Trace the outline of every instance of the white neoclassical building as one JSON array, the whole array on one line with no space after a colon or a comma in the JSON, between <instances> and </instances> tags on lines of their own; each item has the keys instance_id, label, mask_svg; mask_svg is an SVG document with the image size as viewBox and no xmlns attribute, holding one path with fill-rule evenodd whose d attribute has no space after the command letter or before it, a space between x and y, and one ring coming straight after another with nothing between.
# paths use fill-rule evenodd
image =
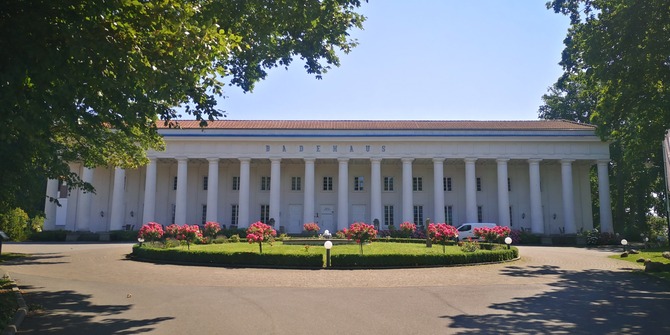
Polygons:
<instances>
[{"instance_id":1,"label":"white neoclassical building","mask_svg":"<svg viewBox=\"0 0 670 335\"><path fill-rule=\"evenodd\" d=\"M47 194L60 199L61 207L47 201L45 228L95 232L139 228L143 223L154 221L164 224L202 224L206 221L215 221L227 226L245 227L256 221L273 222L276 228L292 233L300 233L304 223L315 222L323 229L335 231L355 222L379 223L380 229L406 222L444 222L456 225L466 222L491 222L517 229L525 228L539 234L573 233L593 228L592 197L589 179L590 168L597 165L601 226L603 231L612 231L608 176L609 146L597 137L593 126L558 120L519 121L231 121L212 121L207 128L200 128L197 121L180 121L180 129L158 128L165 140L167 150L147 152L150 162L146 167L130 170L107 168L89 169L74 163L70 167L96 188L96 194L67 190L55 180L48 181Z\"/></svg>"}]
</instances>

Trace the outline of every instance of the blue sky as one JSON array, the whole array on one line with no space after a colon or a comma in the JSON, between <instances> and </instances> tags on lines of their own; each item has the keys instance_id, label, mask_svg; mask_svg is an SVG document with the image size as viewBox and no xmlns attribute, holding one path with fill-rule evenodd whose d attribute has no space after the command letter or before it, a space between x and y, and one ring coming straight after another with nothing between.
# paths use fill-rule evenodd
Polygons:
<instances>
[{"instance_id":1,"label":"blue sky","mask_svg":"<svg viewBox=\"0 0 670 335\"><path fill-rule=\"evenodd\" d=\"M227 119L236 120L252 119L399 120L535 120L542 96L563 72L558 64L569 22L568 18L546 9L545 0L521 1L479 0L419 0L411 1L389 0L372 0L359 10L367 17L364 29L351 33L361 44L349 54L341 56L341 66L332 68L320 81L306 73L300 60L296 59L289 69L273 69L266 80L258 83L252 93L243 93L238 87L227 87L226 98L219 101L219 107L227 112Z\"/></svg>"}]
</instances>

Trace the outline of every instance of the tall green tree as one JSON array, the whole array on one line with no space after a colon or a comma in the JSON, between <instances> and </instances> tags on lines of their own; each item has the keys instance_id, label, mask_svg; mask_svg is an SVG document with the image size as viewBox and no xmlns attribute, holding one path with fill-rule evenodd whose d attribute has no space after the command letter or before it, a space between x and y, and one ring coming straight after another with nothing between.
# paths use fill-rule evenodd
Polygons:
<instances>
[{"instance_id":1,"label":"tall green tree","mask_svg":"<svg viewBox=\"0 0 670 335\"><path fill-rule=\"evenodd\" d=\"M216 98L222 96L227 85L239 86L245 91L251 91L255 83L267 77L267 70L276 66L288 67L296 57L303 61L307 72L319 78L332 66L339 66L338 52L348 53L357 43L349 37L350 30L361 27L365 17L355 12L362 2L357 0L96 0L6 0L0 10L0 115L3 121L0 140L0 213L43 191L30 186L25 180L60 178L71 186L93 190L68 169L68 162L83 162L87 167L104 166L136 167L146 163L145 150L164 147L155 125L158 120L177 126L173 121L182 111L190 118L205 122L224 116L224 111L216 106Z\"/></svg>"},{"instance_id":2,"label":"tall green tree","mask_svg":"<svg viewBox=\"0 0 670 335\"><path fill-rule=\"evenodd\" d=\"M666 131L670 126L670 32L670 2L663 0L630 1L622 0L554 0L547 4L548 8L570 17L571 24L565 40L561 63L564 73L543 98L545 104L540 107L539 114L541 118L562 118L596 124L598 133L603 140L611 142L612 168L612 191L614 200L615 228L619 231L643 230L650 208L662 215L666 214L662 204L666 196L662 181L662 158L661 143Z\"/></svg>"}]
</instances>

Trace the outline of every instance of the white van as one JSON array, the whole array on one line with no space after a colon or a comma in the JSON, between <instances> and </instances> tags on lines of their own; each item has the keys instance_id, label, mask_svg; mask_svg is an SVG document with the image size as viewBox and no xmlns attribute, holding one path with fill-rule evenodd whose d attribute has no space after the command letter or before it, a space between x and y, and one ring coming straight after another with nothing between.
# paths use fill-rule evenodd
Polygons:
<instances>
[{"instance_id":1,"label":"white van","mask_svg":"<svg viewBox=\"0 0 670 335\"><path fill-rule=\"evenodd\" d=\"M474 228L481 228L486 227L491 228L496 226L496 223L465 223L457 228L458 234L457 240L466 240L469 238L476 239L474 232Z\"/></svg>"}]
</instances>

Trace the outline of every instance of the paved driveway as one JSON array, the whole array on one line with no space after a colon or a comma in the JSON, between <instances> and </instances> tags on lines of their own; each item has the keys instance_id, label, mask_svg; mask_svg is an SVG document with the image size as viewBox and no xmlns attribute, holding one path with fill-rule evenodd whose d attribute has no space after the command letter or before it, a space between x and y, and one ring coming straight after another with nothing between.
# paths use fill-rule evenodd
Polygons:
<instances>
[{"instance_id":1,"label":"paved driveway","mask_svg":"<svg viewBox=\"0 0 670 335\"><path fill-rule=\"evenodd\" d=\"M4 263L0 270L9 273L24 290L27 303L43 305L45 311L24 321L20 334L370 334L670 334L670 286L647 276L630 272L638 265L606 258L612 252L577 248L537 247L520 247L522 259L512 263L446 268L376 270L301 270L235 269L151 264L125 260L124 256L131 251L131 244L4 244L3 251L29 253L34 255L9 264Z\"/></svg>"}]
</instances>

